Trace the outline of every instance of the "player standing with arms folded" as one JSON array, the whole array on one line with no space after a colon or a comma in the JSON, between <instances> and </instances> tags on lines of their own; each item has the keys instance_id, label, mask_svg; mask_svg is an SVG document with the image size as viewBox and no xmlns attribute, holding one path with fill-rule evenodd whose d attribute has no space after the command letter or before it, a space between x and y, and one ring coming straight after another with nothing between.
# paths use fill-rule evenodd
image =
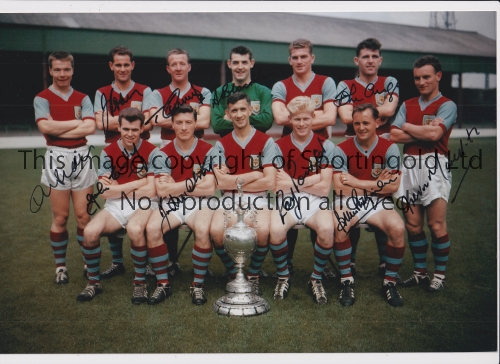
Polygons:
<instances>
[{"instance_id":1,"label":"player standing with arms folded","mask_svg":"<svg viewBox=\"0 0 500 364\"><path fill-rule=\"evenodd\" d=\"M135 83L131 78L135 63L132 52L129 48L122 46L118 46L111 49L109 53L110 58L109 66L114 75L114 80L112 84L99 88L96 92L94 104L94 110L97 128L104 131L105 139L105 143L108 145L120 139L121 135L119 129L118 119L120 111L128 107L134 107L143 112L146 121L149 119L149 113L148 100L152 91L148 86ZM125 271L122 248L123 238L115 235L108 235L108 238L112 256L112 266L101 274L102 279L112 278L116 275L123 274ZM144 125L144 131L141 135L141 140L149 140L153 125L150 121Z\"/></svg>"},{"instance_id":2,"label":"player standing with arms folded","mask_svg":"<svg viewBox=\"0 0 500 364\"><path fill-rule=\"evenodd\" d=\"M312 70L312 65L315 59L313 52L313 45L309 40L303 39L298 39L289 44L289 51L290 55L288 60L293 70L293 75L286 79L278 82L273 86L272 93L273 98L272 107L273 116L276 124L284 126L282 136L290 134L292 130L288 111L286 105L293 99L298 96L307 96L311 98L315 106L315 116L312 126L312 130L319 135L326 139L329 139L328 126L335 125L337 114L337 108L334 102L336 95L336 84L332 78L315 74ZM288 248L288 264L291 271L293 268L293 256L298 234L298 230L292 229L287 232ZM315 233L311 229L311 242L317 241Z\"/></svg>"},{"instance_id":3,"label":"player standing with arms folded","mask_svg":"<svg viewBox=\"0 0 500 364\"><path fill-rule=\"evenodd\" d=\"M48 187L52 214L52 222L50 232L50 240L56 264L56 273L55 284L68 284L68 274L66 266L66 254L68 242L67 220L69 216L70 202L72 198L75 217L77 224L77 241L81 247L83 240L83 232L90 220L90 216L87 210L87 195L93 193L93 186L96 181L96 173L92 166L92 158L86 137L95 133L95 122L92 110L92 104L88 96L75 90L71 86L71 82L74 71L74 59L70 53L63 51L58 51L51 54L48 59L49 71L53 81L51 86L37 95L34 100L35 117L38 128L43 133L47 143L47 149L44 160L41 182Z\"/></svg>"},{"instance_id":4,"label":"player standing with arms folded","mask_svg":"<svg viewBox=\"0 0 500 364\"><path fill-rule=\"evenodd\" d=\"M215 146L214 155L211 162L218 188L222 193L219 207L214 214L210 232L216 254L220 257L227 270L230 279L235 277L237 269L234 263L224 249L223 237L224 231L223 227L226 215L230 214L226 227L232 226L236 221L236 216L227 211L241 204L241 208L248 209L252 207L256 210L257 228L257 244L255 252L251 255L251 262L247 276L249 280L253 285L255 294L260 294L259 281L259 272L269 249L269 228L271 209L266 193L274 188L276 177L276 170L273 165L273 159L276 155L276 147L272 137L260 132L250 125L249 120L252 111L249 97L241 91L227 97L227 115L233 122L234 130L218 141ZM235 181L239 178L243 179L243 196L240 201ZM247 215L244 221L251 226L255 226L251 216ZM228 202L232 200L233 206Z\"/></svg>"},{"instance_id":5,"label":"player standing with arms folded","mask_svg":"<svg viewBox=\"0 0 500 364\"><path fill-rule=\"evenodd\" d=\"M194 270L194 279L190 289L192 303L198 305L205 304L207 300L203 290L205 277L212 254L209 232L214 210L207 206L208 199L215 191L215 180L210 165L210 157L213 146L195 137L196 113L190 105L182 105L172 111L173 126L176 136L173 142L168 144L161 149L162 157L155 161L155 181L158 195L162 202L161 208L154 211L147 225L147 231L148 253L157 277L157 288L149 300L149 304L156 304L161 302L171 294L170 285L168 279L167 265L169 256L166 244L162 240L163 233L172 230L185 223L194 231L195 243L192 252L192 258Z\"/></svg>"},{"instance_id":6,"label":"player standing with arms folded","mask_svg":"<svg viewBox=\"0 0 500 364\"><path fill-rule=\"evenodd\" d=\"M378 110L380 121L376 131L377 135L382 138L389 139L390 127L389 119L394 115L398 104L399 90L399 84L394 77L386 77L377 75L379 68L382 63L381 48L380 42L374 38L369 38L364 40L357 45L354 62L358 68L358 75L355 79L340 81L337 87L337 93L338 113L341 121L346 125L345 138L351 138L355 136L352 112L354 107L367 103L374 105ZM388 237L378 229L374 229L379 256L379 274L383 276L385 272L385 249ZM353 275L355 275L355 264L357 247L360 236L360 228L353 228L350 234L350 238L352 246L351 265Z\"/></svg>"},{"instance_id":7,"label":"player standing with arms folded","mask_svg":"<svg viewBox=\"0 0 500 364\"><path fill-rule=\"evenodd\" d=\"M147 301L146 273L147 257L147 249L144 231L151 212L158 205L154 200L156 193L154 181L153 162L159 154L159 149L147 141L140 139L140 135L143 131L144 115L140 110L131 107L124 109L120 112L118 121L120 128L121 138L103 149L100 156L99 180L101 184L98 188L102 196L106 201L104 208L92 220L85 229L82 251L88 268L88 285L76 299L83 302L92 300L97 294L101 293L100 276L100 261L101 255L100 236L115 233L125 227L131 240L131 253L134 264L135 272L132 303L139 304Z\"/></svg>"},{"instance_id":8,"label":"player standing with arms folded","mask_svg":"<svg viewBox=\"0 0 500 364\"><path fill-rule=\"evenodd\" d=\"M232 82L222 86L215 90L212 96L211 122L214 132L222 137L233 131L233 125L226 114L227 104L226 99L233 93L240 91L248 95L251 101L252 115L250 115L250 124L258 130L264 133L271 128L273 122L273 118L271 106L272 99L271 90L264 86L251 81L251 71L255 62L251 50L243 45L239 45L231 49L229 58L226 63L232 73Z\"/></svg>"},{"instance_id":9,"label":"player standing with arms folded","mask_svg":"<svg viewBox=\"0 0 500 364\"><path fill-rule=\"evenodd\" d=\"M198 139L202 139L204 134L204 130L210 126L210 111L211 95L210 91L206 88L194 85L190 83L188 77L191 67L189 53L182 49L176 48L169 51L166 57L167 64L166 69L171 77L171 82L168 86L153 91L150 101L150 107L151 121L153 125L161 127L161 147L163 147L175 139L171 115L173 110L180 105L187 104L194 108L197 113L197 118L195 135ZM177 256L178 228L168 232L164 238L168 248L171 264L169 267L169 273L172 277L181 273Z\"/></svg>"},{"instance_id":10,"label":"player standing with arms folded","mask_svg":"<svg viewBox=\"0 0 500 364\"><path fill-rule=\"evenodd\" d=\"M396 288L396 277L404 256L404 223L394 207L391 194L397 190L401 180L399 166L401 159L397 145L377 135L376 130L379 122L378 111L373 104L362 104L353 109L353 126L356 136L338 144L333 161L335 171L333 176L336 194L334 202L335 241L334 250L341 275L341 283L342 287L340 301L343 306L351 306L354 302L354 281L350 271L350 256L351 246L349 234L357 223L367 223L376 227L386 234L388 238L386 249L386 265L382 290L384 296L391 306L403 306L403 301Z\"/></svg>"},{"instance_id":11,"label":"player standing with arms folded","mask_svg":"<svg viewBox=\"0 0 500 364\"><path fill-rule=\"evenodd\" d=\"M448 167L448 140L457 116L457 107L455 103L443 96L439 90L439 85L442 75L442 66L435 56L421 56L413 65L414 82L421 96L405 101L401 107L391 128L391 140L398 143L404 143L404 157L402 181L396 196L405 203L403 208L410 249L412 253L414 264L414 274L400 285L404 287L411 287L417 285L428 285L428 291L436 292L444 289L445 274L450 248L450 241L447 230L446 219L447 204L451 188L451 172ZM429 282L426 260L428 243L424 230L424 215L427 215L427 223L431 231L432 243L432 251L435 263L434 278ZM411 160L415 161L413 167Z\"/></svg>"}]
</instances>

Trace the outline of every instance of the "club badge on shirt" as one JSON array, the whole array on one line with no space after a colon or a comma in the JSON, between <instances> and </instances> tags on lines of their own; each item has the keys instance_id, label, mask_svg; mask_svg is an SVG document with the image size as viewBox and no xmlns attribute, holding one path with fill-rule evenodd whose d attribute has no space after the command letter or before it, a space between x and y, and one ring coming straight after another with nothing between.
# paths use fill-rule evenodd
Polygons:
<instances>
[{"instance_id":1,"label":"club badge on shirt","mask_svg":"<svg viewBox=\"0 0 500 364\"><path fill-rule=\"evenodd\" d=\"M191 102L190 105L196 112L196 114L200 114L199 113L200 104L195 102Z\"/></svg>"},{"instance_id":2,"label":"club badge on shirt","mask_svg":"<svg viewBox=\"0 0 500 364\"><path fill-rule=\"evenodd\" d=\"M430 125L435 118L437 116L433 115L424 115L423 118L422 122L423 124L421 125Z\"/></svg>"},{"instance_id":3,"label":"club badge on shirt","mask_svg":"<svg viewBox=\"0 0 500 364\"><path fill-rule=\"evenodd\" d=\"M201 178L201 168L200 164L194 164L193 167L193 177L197 179Z\"/></svg>"},{"instance_id":4,"label":"club badge on shirt","mask_svg":"<svg viewBox=\"0 0 500 364\"><path fill-rule=\"evenodd\" d=\"M251 101L251 104L252 114L256 115L260 114L260 101Z\"/></svg>"},{"instance_id":5,"label":"club badge on shirt","mask_svg":"<svg viewBox=\"0 0 500 364\"><path fill-rule=\"evenodd\" d=\"M249 164L250 162L250 167L253 171L254 170L260 169L260 160L261 156L259 155L250 155L250 159Z\"/></svg>"},{"instance_id":6,"label":"club badge on shirt","mask_svg":"<svg viewBox=\"0 0 500 364\"><path fill-rule=\"evenodd\" d=\"M74 114L76 119L78 120L82 120L82 110L80 106L74 106Z\"/></svg>"},{"instance_id":7,"label":"club badge on shirt","mask_svg":"<svg viewBox=\"0 0 500 364\"><path fill-rule=\"evenodd\" d=\"M312 100L314 104L316 109L320 108L322 105L322 95L318 94L311 96L311 100Z\"/></svg>"},{"instance_id":8,"label":"club badge on shirt","mask_svg":"<svg viewBox=\"0 0 500 364\"><path fill-rule=\"evenodd\" d=\"M137 176L140 178L142 178L146 177L147 173L147 166L142 163L138 163L135 167L135 171L137 172Z\"/></svg>"},{"instance_id":9,"label":"club badge on shirt","mask_svg":"<svg viewBox=\"0 0 500 364\"><path fill-rule=\"evenodd\" d=\"M385 98L384 94L382 93L376 93L375 95L375 99L377 106L382 106L384 104Z\"/></svg>"},{"instance_id":10,"label":"club badge on shirt","mask_svg":"<svg viewBox=\"0 0 500 364\"><path fill-rule=\"evenodd\" d=\"M142 110L142 102L138 101L131 101L131 107L135 108L139 110Z\"/></svg>"},{"instance_id":11,"label":"club badge on shirt","mask_svg":"<svg viewBox=\"0 0 500 364\"><path fill-rule=\"evenodd\" d=\"M315 157L310 157L309 160L309 171L315 173L318 171L318 159Z\"/></svg>"},{"instance_id":12,"label":"club badge on shirt","mask_svg":"<svg viewBox=\"0 0 500 364\"><path fill-rule=\"evenodd\" d=\"M383 170L383 165L381 164L375 164L374 162L373 166L371 176L375 178L378 178L382 172Z\"/></svg>"}]
</instances>

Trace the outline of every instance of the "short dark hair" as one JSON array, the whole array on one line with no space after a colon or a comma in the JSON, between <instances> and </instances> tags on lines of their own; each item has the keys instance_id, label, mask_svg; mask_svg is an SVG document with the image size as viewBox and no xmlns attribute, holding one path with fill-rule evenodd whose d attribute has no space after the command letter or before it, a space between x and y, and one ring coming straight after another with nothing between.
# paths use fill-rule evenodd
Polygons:
<instances>
[{"instance_id":1,"label":"short dark hair","mask_svg":"<svg viewBox=\"0 0 500 364\"><path fill-rule=\"evenodd\" d=\"M373 51L374 51L378 50L380 55L381 55L381 43L375 38L369 38L364 40L357 45L356 51L356 55L359 56L361 50L364 49L369 49Z\"/></svg>"},{"instance_id":2,"label":"short dark hair","mask_svg":"<svg viewBox=\"0 0 500 364\"><path fill-rule=\"evenodd\" d=\"M195 109L189 105L185 104L183 104L176 107L172 110L171 115L172 122L174 122L174 117L179 114L182 113L191 113L194 115L194 119L195 123L197 120L197 113Z\"/></svg>"},{"instance_id":3,"label":"short dark hair","mask_svg":"<svg viewBox=\"0 0 500 364\"><path fill-rule=\"evenodd\" d=\"M442 71L442 67L438 59L435 57L431 55L424 55L426 56L422 56L415 61L413 65L413 68L420 68L426 65L430 65L434 67L435 73L440 72Z\"/></svg>"},{"instance_id":4,"label":"short dark hair","mask_svg":"<svg viewBox=\"0 0 500 364\"><path fill-rule=\"evenodd\" d=\"M124 109L120 112L118 121L120 126L122 125L122 120L124 117L127 121L132 122L137 121L135 120L140 120L140 126L142 127L144 124L145 119L144 115L141 110L138 109L134 107L129 107Z\"/></svg>"},{"instance_id":5,"label":"short dark hair","mask_svg":"<svg viewBox=\"0 0 500 364\"><path fill-rule=\"evenodd\" d=\"M68 52L64 51L55 51L49 55L48 60L49 68L52 68L52 61L55 60L66 61L70 61L71 63L71 67L74 68L74 59L72 55Z\"/></svg>"},{"instance_id":6,"label":"short dark hair","mask_svg":"<svg viewBox=\"0 0 500 364\"><path fill-rule=\"evenodd\" d=\"M353 108L352 115L353 117L355 113L360 113L368 109L372 111L372 114L375 120L378 118L379 118L379 113L378 109L372 104L370 103L366 103L357 106Z\"/></svg>"},{"instance_id":7,"label":"short dark hair","mask_svg":"<svg viewBox=\"0 0 500 364\"><path fill-rule=\"evenodd\" d=\"M168 66L169 58L172 55L181 55L183 54L187 56L187 60L189 65L190 63L190 57L189 53L185 50L179 48L176 48L172 49L168 52L166 58L167 64Z\"/></svg>"},{"instance_id":8,"label":"short dark hair","mask_svg":"<svg viewBox=\"0 0 500 364\"><path fill-rule=\"evenodd\" d=\"M246 55L248 54L249 55L249 59L251 60L253 59L253 55L251 49L245 46L241 45L237 45L231 49L229 56L229 60L231 60L232 53L233 54Z\"/></svg>"},{"instance_id":9,"label":"short dark hair","mask_svg":"<svg viewBox=\"0 0 500 364\"><path fill-rule=\"evenodd\" d=\"M313 46L310 40L309 40L301 38L294 40L289 46L289 54L291 55L292 50L295 49L309 48L310 55L311 54L313 54Z\"/></svg>"},{"instance_id":10,"label":"short dark hair","mask_svg":"<svg viewBox=\"0 0 500 364\"><path fill-rule=\"evenodd\" d=\"M241 100L245 99L250 106L251 101L249 97L245 93L241 92L237 92L232 94L227 98L226 102L228 106L228 109L230 104L234 104Z\"/></svg>"},{"instance_id":11,"label":"short dark hair","mask_svg":"<svg viewBox=\"0 0 500 364\"><path fill-rule=\"evenodd\" d=\"M114 63L114 57L116 54L121 55L127 55L130 57L130 61L133 61L133 54L131 50L127 47L123 46L117 46L113 48L109 51L110 62Z\"/></svg>"}]
</instances>

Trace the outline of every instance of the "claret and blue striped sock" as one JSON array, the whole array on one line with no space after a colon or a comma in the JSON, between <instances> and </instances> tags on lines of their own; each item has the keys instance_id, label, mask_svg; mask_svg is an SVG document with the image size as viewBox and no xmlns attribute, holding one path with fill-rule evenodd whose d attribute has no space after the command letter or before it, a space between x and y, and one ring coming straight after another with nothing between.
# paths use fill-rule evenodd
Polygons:
<instances>
[{"instance_id":1,"label":"claret and blue striped sock","mask_svg":"<svg viewBox=\"0 0 500 364\"><path fill-rule=\"evenodd\" d=\"M169 257L169 253L166 244L163 243L156 247L148 248L147 254L148 254L151 265L155 273L158 284L168 285L169 283L167 266L168 266Z\"/></svg>"},{"instance_id":2,"label":"claret and blue striped sock","mask_svg":"<svg viewBox=\"0 0 500 364\"><path fill-rule=\"evenodd\" d=\"M88 271L87 273L89 281L89 283L94 284L98 284L100 281L100 270L101 248L99 240L96 245L89 247L82 246L82 251Z\"/></svg>"},{"instance_id":3,"label":"claret and blue striped sock","mask_svg":"<svg viewBox=\"0 0 500 364\"><path fill-rule=\"evenodd\" d=\"M148 260L148 255L147 246L145 245L140 247L131 246L131 254L134 266L135 271L135 275L133 283L136 284L146 284L146 267Z\"/></svg>"},{"instance_id":4,"label":"claret and blue striped sock","mask_svg":"<svg viewBox=\"0 0 500 364\"><path fill-rule=\"evenodd\" d=\"M112 256L112 262L115 264L119 263L123 263L124 261L122 249L123 243L123 238L115 236L116 235L109 235L108 238L109 243Z\"/></svg>"},{"instance_id":5,"label":"claret and blue striped sock","mask_svg":"<svg viewBox=\"0 0 500 364\"><path fill-rule=\"evenodd\" d=\"M79 244L81 250L83 247L83 241L84 229L77 227L77 236L76 234L78 244ZM82 252L82 257L85 263L85 257L84 259L83 254Z\"/></svg>"},{"instance_id":6,"label":"claret and blue striped sock","mask_svg":"<svg viewBox=\"0 0 500 364\"><path fill-rule=\"evenodd\" d=\"M328 258L333 250L333 246L329 248L324 248L316 241L314 248L314 269L310 279L318 280L322 280L322 274L326 265Z\"/></svg>"},{"instance_id":7,"label":"claret and blue striped sock","mask_svg":"<svg viewBox=\"0 0 500 364\"><path fill-rule=\"evenodd\" d=\"M66 267L66 254L68 242L68 232L66 229L64 232L58 233L50 231L50 236L51 244L56 264L56 268L62 267Z\"/></svg>"},{"instance_id":8,"label":"claret and blue striped sock","mask_svg":"<svg viewBox=\"0 0 500 364\"><path fill-rule=\"evenodd\" d=\"M342 242L335 242L333 248L334 253L336 260L338 264L338 268L341 276L341 282L346 281L344 280L349 280L353 281L350 264L351 260L351 242L348 236L348 239Z\"/></svg>"},{"instance_id":9,"label":"claret and blue striped sock","mask_svg":"<svg viewBox=\"0 0 500 364\"><path fill-rule=\"evenodd\" d=\"M390 245L386 245L386 268L384 280L384 284L391 282L396 283L396 277L403 260L405 248L405 246L401 247L394 247Z\"/></svg>"},{"instance_id":10,"label":"claret and blue striped sock","mask_svg":"<svg viewBox=\"0 0 500 364\"><path fill-rule=\"evenodd\" d=\"M194 273L193 285L199 284L203 284L208 268L212 255L212 247L207 248L203 249L195 244L192 251L192 258Z\"/></svg>"},{"instance_id":11,"label":"claret and blue striped sock","mask_svg":"<svg viewBox=\"0 0 500 364\"><path fill-rule=\"evenodd\" d=\"M379 263L380 265L385 263L386 261L386 246L388 239L387 235L385 233L378 229L376 229L375 232L375 238L377 246L377 248L379 256Z\"/></svg>"},{"instance_id":12,"label":"claret and blue striped sock","mask_svg":"<svg viewBox=\"0 0 500 364\"><path fill-rule=\"evenodd\" d=\"M286 239L284 242L279 245L269 245L277 271L278 277L281 278L287 278L291 276L289 272L287 263L288 249L288 244Z\"/></svg>"},{"instance_id":13,"label":"claret and blue striped sock","mask_svg":"<svg viewBox=\"0 0 500 364\"><path fill-rule=\"evenodd\" d=\"M237 267L236 267L234 262L223 248L217 249L219 248L215 248L215 252L219 257L226 268L228 274L235 276L238 271Z\"/></svg>"},{"instance_id":14,"label":"claret and blue striped sock","mask_svg":"<svg viewBox=\"0 0 500 364\"><path fill-rule=\"evenodd\" d=\"M447 234L439 238L433 236L432 239L431 248L433 253L435 264L435 269L434 276L444 281L447 263L450 249L450 242L448 234Z\"/></svg>"},{"instance_id":15,"label":"claret and blue striped sock","mask_svg":"<svg viewBox=\"0 0 500 364\"><path fill-rule=\"evenodd\" d=\"M415 273L422 275L427 275L427 267L426 258L428 246L428 242L424 231L420 233L415 235L408 235L409 244L413 259L414 265L414 269Z\"/></svg>"},{"instance_id":16,"label":"claret and blue striped sock","mask_svg":"<svg viewBox=\"0 0 500 364\"><path fill-rule=\"evenodd\" d=\"M262 265L269 250L269 245L264 246L266 247L257 246L255 251L252 255L251 258L251 262L248 273L248 276L259 276L259 273Z\"/></svg>"}]
</instances>

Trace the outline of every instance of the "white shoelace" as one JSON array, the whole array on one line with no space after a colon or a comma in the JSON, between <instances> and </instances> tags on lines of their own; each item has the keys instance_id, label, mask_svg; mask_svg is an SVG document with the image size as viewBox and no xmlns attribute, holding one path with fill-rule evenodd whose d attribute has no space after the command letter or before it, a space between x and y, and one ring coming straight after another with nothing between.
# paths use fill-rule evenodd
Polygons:
<instances>
[{"instance_id":1,"label":"white shoelace","mask_svg":"<svg viewBox=\"0 0 500 364\"><path fill-rule=\"evenodd\" d=\"M147 298L147 290L144 288L147 288L143 285L135 285L134 288L133 296L136 298L145 297Z\"/></svg>"},{"instance_id":2,"label":"white shoelace","mask_svg":"<svg viewBox=\"0 0 500 364\"><path fill-rule=\"evenodd\" d=\"M316 298L319 300L319 298L324 298L326 301L326 292L321 282L313 281L312 284L312 291Z\"/></svg>"},{"instance_id":3,"label":"white shoelace","mask_svg":"<svg viewBox=\"0 0 500 364\"><path fill-rule=\"evenodd\" d=\"M63 280L68 278L67 273L67 271L61 270L56 273L56 281L59 282Z\"/></svg>"},{"instance_id":4,"label":"white shoelace","mask_svg":"<svg viewBox=\"0 0 500 364\"><path fill-rule=\"evenodd\" d=\"M152 297L156 299L156 297L157 299L164 290L164 288L165 287L157 286L152 296Z\"/></svg>"},{"instance_id":5,"label":"white shoelace","mask_svg":"<svg viewBox=\"0 0 500 364\"><path fill-rule=\"evenodd\" d=\"M97 286L93 285L90 285L90 284L84 289L84 293L85 293L91 296L91 297L95 296L95 287Z\"/></svg>"},{"instance_id":6,"label":"white shoelace","mask_svg":"<svg viewBox=\"0 0 500 364\"><path fill-rule=\"evenodd\" d=\"M193 287L193 293L195 297L195 299L203 299L203 289L199 287Z\"/></svg>"},{"instance_id":7,"label":"white shoelace","mask_svg":"<svg viewBox=\"0 0 500 364\"><path fill-rule=\"evenodd\" d=\"M436 278L432 279L432 280L430 284L430 288L437 289L441 288L442 284L443 285L442 281Z\"/></svg>"},{"instance_id":8,"label":"white shoelace","mask_svg":"<svg viewBox=\"0 0 500 364\"><path fill-rule=\"evenodd\" d=\"M278 283L276 287L274 292L274 296L280 296L280 297L284 295L284 291L288 289L289 285L287 280L285 279L280 279L282 278L278 279Z\"/></svg>"}]
</instances>

